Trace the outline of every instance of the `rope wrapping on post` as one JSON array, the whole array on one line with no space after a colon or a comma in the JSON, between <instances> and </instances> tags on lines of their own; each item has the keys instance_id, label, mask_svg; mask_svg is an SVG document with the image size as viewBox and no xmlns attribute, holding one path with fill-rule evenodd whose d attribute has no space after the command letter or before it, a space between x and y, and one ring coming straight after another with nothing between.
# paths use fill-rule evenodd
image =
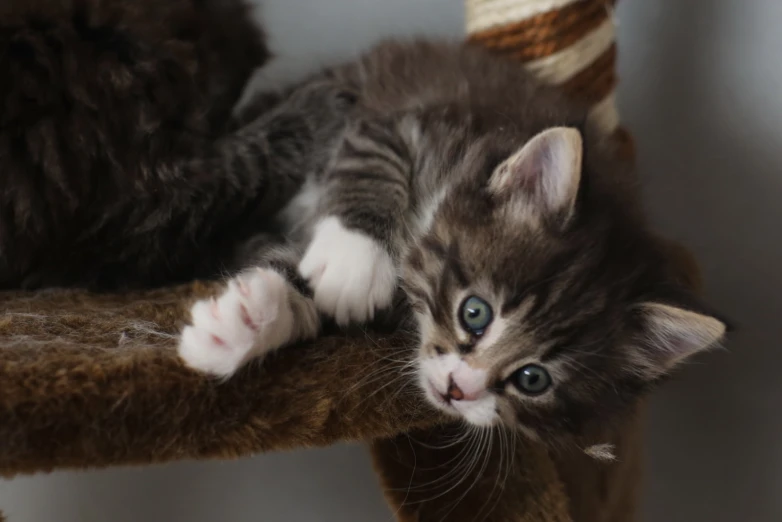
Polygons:
<instances>
[{"instance_id":1,"label":"rope wrapping on post","mask_svg":"<svg viewBox=\"0 0 782 522\"><path fill-rule=\"evenodd\" d=\"M466 0L465 8L466 28L469 41L497 53L521 61L526 68L543 81L557 85L575 99L591 106L590 117L593 124L619 141L622 154L630 158L635 156L631 137L621 125L616 103L615 91L618 80L616 69L617 62L616 25L613 11L617 0Z\"/></svg>"}]
</instances>

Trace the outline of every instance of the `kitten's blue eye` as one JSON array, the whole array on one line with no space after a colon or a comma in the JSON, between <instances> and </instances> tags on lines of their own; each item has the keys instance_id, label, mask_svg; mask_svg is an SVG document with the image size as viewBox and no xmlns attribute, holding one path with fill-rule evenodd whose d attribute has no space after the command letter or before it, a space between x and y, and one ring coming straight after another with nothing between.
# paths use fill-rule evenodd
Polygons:
<instances>
[{"instance_id":1,"label":"kitten's blue eye","mask_svg":"<svg viewBox=\"0 0 782 522\"><path fill-rule=\"evenodd\" d=\"M493 312L491 306L484 300L476 296L471 296L464 301L460 310L460 319L464 328L476 335L481 335L493 320Z\"/></svg>"},{"instance_id":2,"label":"kitten's blue eye","mask_svg":"<svg viewBox=\"0 0 782 522\"><path fill-rule=\"evenodd\" d=\"M543 393L552 385L552 380L549 373L541 366L534 364L530 364L523 367L514 374L513 381L514 385L522 392L528 395L538 395Z\"/></svg>"}]
</instances>

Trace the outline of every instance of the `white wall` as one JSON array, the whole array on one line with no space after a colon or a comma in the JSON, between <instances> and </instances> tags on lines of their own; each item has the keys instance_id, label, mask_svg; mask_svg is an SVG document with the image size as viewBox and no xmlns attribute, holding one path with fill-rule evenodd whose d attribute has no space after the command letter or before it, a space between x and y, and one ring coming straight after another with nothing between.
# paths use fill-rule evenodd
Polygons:
<instances>
[{"instance_id":1,"label":"white wall","mask_svg":"<svg viewBox=\"0 0 782 522\"><path fill-rule=\"evenodd\" d=\"M778 351L782 337L782 231L782 72L782 35L778 24L782 17L782 3L778 0L625 0L620 6L621 111L636 136L651 209L662 228L692 246L701 260L713 301L736 320L741 330L725 352L711 354L692 366L658 395L649 419L647 521L769 522L782 520L782 383L778 371L782 358Z\"/></svg>"},{"instance_id":2,"label":"white wall","mask_svg":"<svg viewBox=\"0 0 782 522\"><path fill-rule=\"evenodd\" d=\"M782 280L776 267L782 266L782 247L779 240L782 212L776 201L782 194L782 65L782 36L777 27L782 15L780 0L623 0L620 4L620 107L639 144L641 173L646 181L650 209L661 228L691 245L702 260L712 299L743 328L726 352L715 353L694 364L656 396L648 422L649 442L645 519L649 522L782 521L782 423L777 412L782 389L773 352L782 336ZM390 521L364 450L357 447L338 447L325 450L266 456L229 463L183 463L163 467L84 473L62 473L0 483L0 505L15 522L103 522L172 521ZM266 76L287 77L353 53L382 35L418 33L459 36L462 30L461 0L262 0L273 44L282 59Z\"/></svg>"}]
</instances>

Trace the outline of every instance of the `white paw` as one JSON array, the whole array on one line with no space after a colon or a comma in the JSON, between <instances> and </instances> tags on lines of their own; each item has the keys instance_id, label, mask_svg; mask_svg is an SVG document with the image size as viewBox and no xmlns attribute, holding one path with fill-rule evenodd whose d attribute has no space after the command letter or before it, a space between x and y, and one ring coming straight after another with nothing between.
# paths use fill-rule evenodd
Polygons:
<instances>
[{"instance_id":1,"label":"white paw","mask_svg":"<svg viewBox=\"0 0 782 522\"><path fill-rule=\"evenodd\" d=\"M183 329L178 350L179 355L189 367L208 374L220 377L229 377L251 358L261 356L285 344L291 338L293 327L293 315L289 302L287 281L279 274L273 270L257 268L230 281L224 293L216 299L200 300L192 308L192 325Z\"/></svg>"},{"instance_id":2,"label":"white paw","mask_svg":"<svg viewBox=\"0 0 782 522\"><path fill-rule=\"evenodd\" d=\"M308 280L314 292L314 300L319 310L335 318L338 324L345 326L352 321L363 322L374 317L374 312L391 304L396 286L396 269L390 256L382 245L364 234L346 229L336 217L327 217L316 226L313 238L299 266L300 274Z\"/></svg>"}]
</instances>

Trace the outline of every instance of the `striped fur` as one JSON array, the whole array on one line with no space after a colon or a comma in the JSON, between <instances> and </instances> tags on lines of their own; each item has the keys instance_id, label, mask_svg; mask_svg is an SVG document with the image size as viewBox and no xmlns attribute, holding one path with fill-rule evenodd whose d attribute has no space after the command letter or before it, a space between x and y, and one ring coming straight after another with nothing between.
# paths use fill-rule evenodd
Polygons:
<instances>
[{"instance_id":1,"label":"striped fur","mask_svg":"<svg viewBox=\"0 0 782 522\"><path fill-rule=\"evenodd\" d=\"M303 256L289 293L293 303L312 298L319 311L343 324L368 321L393 298L395 275L416 314L420 338L419 367L424 391L435 406L478 424L504 422L545 440L584 433L592 422L614 419L646 389L666 376L679 361L721 339L725 325L707 313L691 312L694 306L674 277L640 211L632 175L599 130L587 123L587 109L565 100L558 89L542 85L516 64L472 47L421 41L383 43L355 62L334 68L317 77L357 95L357 106L327 167L311 171L302 193L281 216L281 226L293 250ZM535 397L525 396L514 383L518 369L531 362L546 367L554 382L550 390ZM494 309L495 322L479 333L466 330L459 309L469 296L479 296ZM469 381L470 397L481 397L481 402L444 403L442 395L454 387L442 381L457 372ZM315 335L309 322L291 332L290 341ZM264 261L260 263L281 273L294 274L296 259L288 256L287 269ZM308 280L310 293L301 289L301 276ZM254 346L255 353L266 353L266 347Z\"/></svg>"}]
</instances>

